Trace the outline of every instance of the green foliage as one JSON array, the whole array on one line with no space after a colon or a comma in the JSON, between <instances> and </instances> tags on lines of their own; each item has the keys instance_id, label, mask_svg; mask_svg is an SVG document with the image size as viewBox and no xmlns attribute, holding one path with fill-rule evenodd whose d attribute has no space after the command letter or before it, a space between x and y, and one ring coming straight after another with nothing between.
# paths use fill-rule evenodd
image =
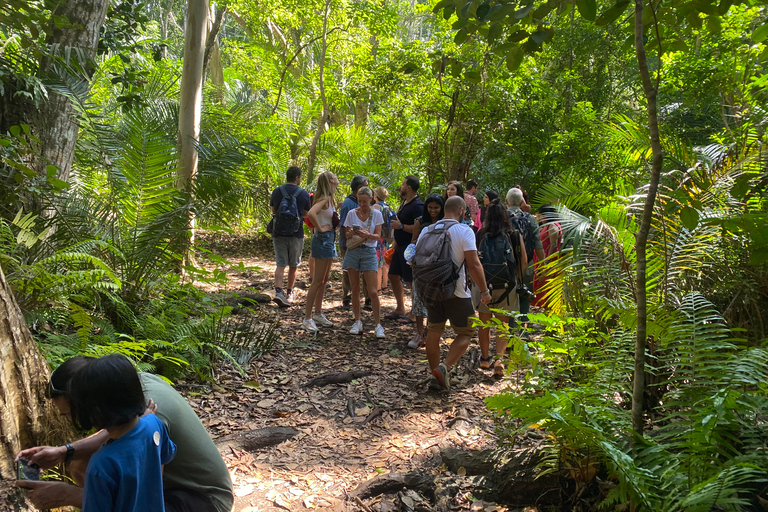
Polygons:
<instances>
[{"instance_id":1,"label":"green foliage","mask_svg":"<svg viewBox=\"0 0 768 512\"><path fill-rule=\"evenodd\" d=\"M718 507L729 510L745 510L755 486L764 482L768 460L759 448L765 440L768 430L758 419L767 402L766 348L747 349L742 339L734 338L711 303L697 293L684 295L677 309L664 313L666 329L657 331L658 341L648 373L657 377L651 387L660 396L645 440L632 440L632 426L627 405L630 392L632 332L614 328L608 331L594 320L553 318L533 315L532 320L544 323L547 333L540 342L531 342L551 377L543 380L536 372L529 372L521 392L508 392L487 399L488 408L497 413L501 425L510 434L531 427L545 428L550 436L549 455L543 463L546 468L580 470L596 456L618 483L602 506L630 500L641 510L711 510Z\"/></svg>"}]
</instances>

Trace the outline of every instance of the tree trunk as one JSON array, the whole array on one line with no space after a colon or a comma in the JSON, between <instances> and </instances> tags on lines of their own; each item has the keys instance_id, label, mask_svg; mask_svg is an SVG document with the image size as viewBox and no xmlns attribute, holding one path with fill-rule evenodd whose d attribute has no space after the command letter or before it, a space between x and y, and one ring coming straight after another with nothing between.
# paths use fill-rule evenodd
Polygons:
<instances>
[{"instance_id":1,"label":"tree trunk","mask_svg":"<svg viewBox=\"0 0 768 512\"><path fill-rule=\"evenodd\" d=\"M644 0L635 0L635 45L638 64L647 103L649 130L651 140L652 156L650 183L636 240L637 267L636 272L637 334L634 359L634 371L632 401L632 418L633 430L642 437L644 426L643 408L645 387L645 356L647 337L647 300L646 277L646 248L660 176L663 159L663 153L659 137L656 99L659 86L653 84L650 77L644 45L643 20Z\"/></svg>"},{"instance_id":2,"label":"tree trunk","mask_svg":"<svg viewBox=\"0 0 768 512\"><path fill-rule=\"evenodd\" d=\"M322 134L325 130L326 123L329 118L330 114L325 94L324 83L324 66L327 47L328 20L330 8L330 0L326 0L323 23L321 56L319 63L319 88L323 109L322 113L318 120L317 130L310 146L308 163L307 168L307 183L311 183L314 179L316 160L316 152L319 139Z\"/></svg>"},{"instance_id":3,"label":"tree trunk","mask_svg":"<svg viewBox=\"0 0 768 512\"><path fill-rule=\"evenodd\" d=\"M29 166L42 176L47 176L47 164L58 167L57 177L66 182L70 174L79 127L77 123L71 101L68 97L49 91L49 97L38 106L13 96L16 91L8 88L5 93L6 97L0 106L0 130L5 131L10 125L26 124L30 126L32 135L39 139L34 148ZM45 44L60 57L69 54L69 59L77 59L77 53L68 51L73 48L82 51L86 58L94 58L101 28L103 24L109 2L105 0L78 0L58 3L53 15L66 17L69 22L60 27L53 26ZM53 71L54 59L44 58L40 63L38 75L44 77ZM80 62L89 77L95 70L86 62Z\"/></svg>"},{"instance_id":4,"label":"tree trunk","mask_svg":"<svg viewBox=\"0 0 768 512\"><path fill-rule=\"evenodd\" d=\"M46 444L58 444L70 435L70 428L59 420L51 405L46 402L44 395L50 374L47 362L40 354L0 267L0 478L15 480L14 456L20 449Z\"/></svg>"},{"instance_id":5,"label":"tree trunk","mask_svg":"<svg viewBox=\"0 0 768 512\"><path fill-rule=\"evenodd\" d=\"M209 9L207 0L190 0L188 5L187 18L185 26L185 43L180 91L179 122L179 163L177 187L182 190L189 190L197 171L198 155L194 145L199 138L202 101L203 67Z\"/></svg>"},{"instance_id":6,"label":"tree trunk","mask_svg":"<svg viewBox=\"0 0 768 512\"><path fill-rule=\"evenodd\" d=\"M185 42L180 92L178 142L178 152L179 158L177 176L177 187L181 190L191 193L198 166L198 154L194 144L199 140L203 84L203 71L209 9L208 0L189 0L185 28ZM186 248L182 250L185 262L189 263L192 256L190 249L194 241L195 221L194 214L189 210L187 222L189 237Z\"/></svg>"}]
</instances>

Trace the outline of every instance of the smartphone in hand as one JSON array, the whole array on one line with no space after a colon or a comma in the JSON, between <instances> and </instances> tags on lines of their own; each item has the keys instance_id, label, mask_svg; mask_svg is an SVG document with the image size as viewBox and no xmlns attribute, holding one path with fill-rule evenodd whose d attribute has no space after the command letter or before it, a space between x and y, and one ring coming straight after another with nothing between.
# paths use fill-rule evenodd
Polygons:
<instances>
[{"instance_id":1,"label":"smartphone in hand","mask_svg":"<svg viewBox=\"0 0 768 512\"><path fill-rule=\"evenodd\" d=\"M40 477L40 469L38 465L30 462L24 459L19 459L17 462L17 479L21 480L38 481Z\"/></svg>"}]
</instances>

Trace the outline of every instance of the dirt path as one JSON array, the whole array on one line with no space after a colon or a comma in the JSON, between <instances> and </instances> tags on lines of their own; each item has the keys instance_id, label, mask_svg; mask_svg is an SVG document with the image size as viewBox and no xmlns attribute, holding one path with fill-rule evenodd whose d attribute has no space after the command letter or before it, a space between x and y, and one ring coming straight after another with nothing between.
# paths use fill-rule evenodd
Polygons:
<instances>
[{"instance_id":1,"label":"dirt path","mask_svg":"<svg viewBox=\"0 0 768 512\"><path fill-rule=\"evenodd\" d=\"M264 305L262 312L280 316L279 340L271 353L252 362L245 380L234 371L224 368L214 389L180 386L214 438L235 432L286 425L301 431L297 436L276 446L252 452L228 449L224 455L235 485L236 512L291 510L340 510L348 492L364 481L379 474L427 468L440 473L438 449L450 445L467 448L485 448L497 445L492 420L485 410L483 399L511 384L509 380L494 381L488 371L474 369L479 352L475 341L460 363L458 382L450 394L428 390L425 381L428 375L424 349L412 350L404 346L414 333L414 326L384 320L387 339L374 339L372 313L362 312L366 333L361 336L349 335L353 314L341 308L340 264L335 263L326 297L326 316L337 325L313 336L300 329L307 280L306 265L302 265L297 282L297 306L280 310L275 304ZM263 258L231 258L234 263L263 267L262 273L250 271L231 274L230 290L248 287L267 290L272 286L273 263ZM346 384L334 384L322 387L303 387L309 380L326 372L365 370L371 374ZM470 418L472 427L457 430L454 424L459 411ZM389 290L382 298L382 314L394 309L394 298ZM391 510L375 501L368 510ZM450 342L454 333L448 328L444 337ZM502 510L507 509L475 507L471 510Z\"/></svg>"}]
</instances>

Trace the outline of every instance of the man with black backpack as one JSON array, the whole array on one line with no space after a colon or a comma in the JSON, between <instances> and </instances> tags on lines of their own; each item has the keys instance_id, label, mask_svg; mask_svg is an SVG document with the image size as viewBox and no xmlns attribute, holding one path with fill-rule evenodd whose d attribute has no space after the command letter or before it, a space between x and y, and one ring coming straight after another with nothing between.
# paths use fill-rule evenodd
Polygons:
<instances>
[{"instance_id":1,"label":"man with black backpack","mask_svg":"<svg viewBox=\"0 0 768 512\"><path fill-rule=\"evenodd\" d=\"M528 263L523 276L523 287L520 294L520 310L522 322L527 322L527 315L530 311L531 302L535 298L533 289L534 271L534 253L539 261L543 261L545 256L540 238L540 228L534 216L522 210L521 206L524 200L523 190L515 187L510 189L506 196L507 210L512 226L520 232L524 242Z\"/></svg>"},{"instance_id":2,"label":"man with black backpack","mask_svg":"<svg viewBox=\"0 0 768 512\"><path fill-rule=\"evenodd\" d=\"M281 307L287 307L292 305L294 299L293 288L295 281L297 269L301 262L301 258L304 246L303 218L311 206L309 194L299 186L301 179L301 169L296 166L290 166L286 172L286 184L276 188L271 192L270 205L273 217L270 223L274 249L276 266L274 275L275 285L275 294L274 301ZM289 268L288 272L287 287L283 289L285 266Z\"/></svg>"},{"instance_id":3,"label":"man with black backpack","mask_svg":"<svg viewBox=\"0 0 768 512\"><path fill-rule=\"evenodd\" d=\"M467 272L479 288L483 305L491 301L491 293L486 284L483 268L478 257L475 234L469 226L461 222L467 209L464 199L458 196L452 196L447 199L444 206L444 218L429 226L420 233L412 260L414 280L419 297L427 307L427 326L426 351L430 369L438 384L446 390L450 390L449 370L458 362L467 349L475 330L470 319L475 315L468 283ZM456 336L443 363L440 362L440 340L445 328L446 321L450 321Z\"/></svg>"}]
</instances>

